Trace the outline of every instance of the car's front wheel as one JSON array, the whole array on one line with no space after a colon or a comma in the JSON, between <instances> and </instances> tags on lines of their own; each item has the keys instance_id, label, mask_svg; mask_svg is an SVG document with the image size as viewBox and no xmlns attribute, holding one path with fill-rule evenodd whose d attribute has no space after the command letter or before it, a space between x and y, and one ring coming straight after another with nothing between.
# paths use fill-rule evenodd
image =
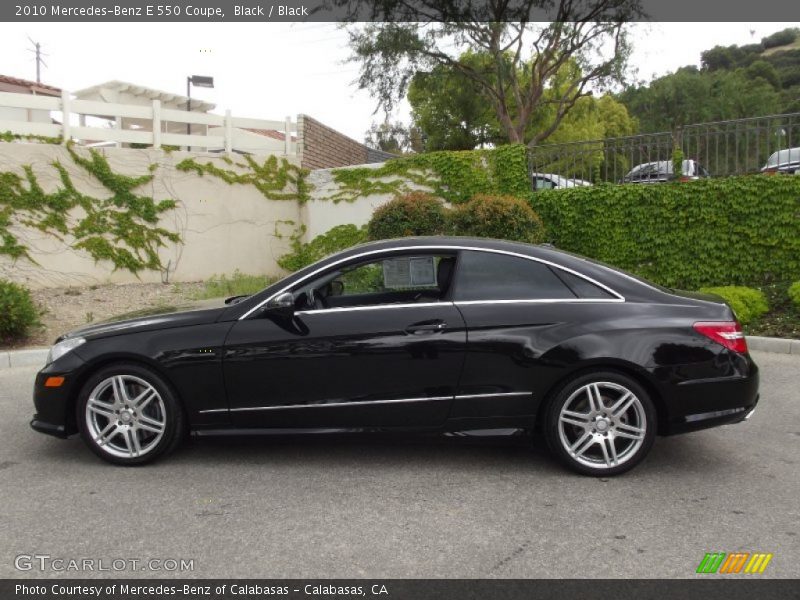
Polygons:
<instances>
[{"instance_id":1,"label":"car's front wheel","mask_svg":"<svg viewBox=\"0 0 800 600\"><path fill-rule=\"evenodd\" d=\"M652 401L646 391L635 381L622 373L597 371L579 376L560 389L552 399L545 415L545 434L550 451L565 464L579 473L596 476L616 475L631 469L646 456L653 444L657 427L656 412Z\"/></svg>"},{"instance_id":2,"label":"car's front wheel","mask_svg":"<svg viewBox=\"0 0 800 600\"><path fill-rule=\"evenodd\" d=\"M156 372L138 364L117 364L102 368L89 379L82 388L77 404L77 419L82 437L93 452L109 462L124 465L135 465L149 462L174 449L180 441L184 427L184 419L182 409L167 383Z\"/></svg>"}]
</instances>

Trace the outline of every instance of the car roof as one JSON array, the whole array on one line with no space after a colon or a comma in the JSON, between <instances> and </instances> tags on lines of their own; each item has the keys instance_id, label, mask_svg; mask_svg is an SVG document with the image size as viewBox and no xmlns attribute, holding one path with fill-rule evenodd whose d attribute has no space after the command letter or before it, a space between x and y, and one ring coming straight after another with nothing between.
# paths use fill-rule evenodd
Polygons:
<instances>
[{"instance_id":1,"label":"car roof","mask_svg":"<svg viewBox=\"0 0 800 600\"><path fill-rule=\"evenodd\" d=\"M413 249L419 247L447 250L473 249L518 254L544 261L569 269L590 277L624 294L648 294L642 288L662 294L666 289L620 270L612 266L575 254L560 250L549 244L534 244L490 238L483 238L460 236L417 236L376 241L360 244L340 253L331 256L330 259L340 259L372 251Z\"/></svg>"}]
</instances>

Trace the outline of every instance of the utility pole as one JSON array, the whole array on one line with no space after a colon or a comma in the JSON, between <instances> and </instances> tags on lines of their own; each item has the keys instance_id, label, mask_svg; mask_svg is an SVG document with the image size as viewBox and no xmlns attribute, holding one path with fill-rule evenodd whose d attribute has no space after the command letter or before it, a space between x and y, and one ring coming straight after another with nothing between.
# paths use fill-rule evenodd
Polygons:
<instances>
[{"instance_id":1,"label":"utility pole","mask_svg":"<svg viewBox=\"0 0 800 600\"><path fill-rule=\"evenodd\" d=\"M46 56L41 50L41 44L33 41L29 36L28 38L29 40L34 47L34 49L28 49L35 54L36 68L36 80L37 84L41 83L41 65L47 66L42 56Z\"/></svg>"}]
</instances>

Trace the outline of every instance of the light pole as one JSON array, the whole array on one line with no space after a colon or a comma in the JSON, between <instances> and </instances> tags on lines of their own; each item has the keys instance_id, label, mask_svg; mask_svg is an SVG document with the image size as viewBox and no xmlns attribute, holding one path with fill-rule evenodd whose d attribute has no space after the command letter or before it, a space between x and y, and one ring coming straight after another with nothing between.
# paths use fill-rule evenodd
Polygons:
<instances>
[{"instance_id":1,"label":"light pole","mask_svg":"<svg viewBox=\"0 0 800 600\"><path fill-rule=\"evenodd\" d=\"M191 86L207 88L214 88L214 82L213 77L195 75L187 77L187 111L191 113ZM187 135L191 135L191 123L187 121ZM187 150L191 148L187 143Z\"/></svg>"}]
</instances>

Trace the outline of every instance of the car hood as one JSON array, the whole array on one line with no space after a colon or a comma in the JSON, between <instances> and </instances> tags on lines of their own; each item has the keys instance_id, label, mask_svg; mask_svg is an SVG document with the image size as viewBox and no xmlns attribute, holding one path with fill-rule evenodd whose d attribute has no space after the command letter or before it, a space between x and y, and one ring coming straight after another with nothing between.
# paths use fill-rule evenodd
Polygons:
<instances>
[{"instance_id":1,"label":"car hood","mask_svg":"<svg viewBox=\"0 0 800 600\"><path fill-rule=\"evenodd\" d=\"M69 338L82 337L90 339L137 332L188 326L215 322L225 310L222 299L170 306L163 306L153 307L119 315L100 322L75 329L59 337L56 342Z\"/></svg>"}]
</instances>

